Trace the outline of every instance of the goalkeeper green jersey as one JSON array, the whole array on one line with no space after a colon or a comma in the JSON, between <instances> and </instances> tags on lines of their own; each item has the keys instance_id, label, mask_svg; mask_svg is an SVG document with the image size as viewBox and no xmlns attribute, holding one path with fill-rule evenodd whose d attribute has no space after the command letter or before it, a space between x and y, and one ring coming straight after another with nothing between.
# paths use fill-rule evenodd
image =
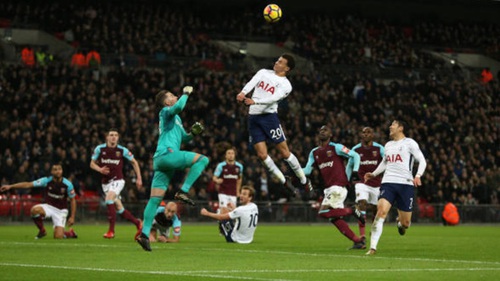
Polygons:
<instances>
[{"instance_id":1,"label":"goalkeeper green jersey","mask_svg":"<svg viewBox=\"0 0 500 281\"><path fill-rule=\"evenodd\" d=\"M168 148L175 150L179 150L182 143L192 140L192 135L186 133L185 129L183 127L182 120L178 115L184 108L188 99L188 95L182 95L176 103L172 106L167 106L162 109L159 114L159 137L157 146L156 151L153 158L168 153Z\"/></svg>"}]
</instances>

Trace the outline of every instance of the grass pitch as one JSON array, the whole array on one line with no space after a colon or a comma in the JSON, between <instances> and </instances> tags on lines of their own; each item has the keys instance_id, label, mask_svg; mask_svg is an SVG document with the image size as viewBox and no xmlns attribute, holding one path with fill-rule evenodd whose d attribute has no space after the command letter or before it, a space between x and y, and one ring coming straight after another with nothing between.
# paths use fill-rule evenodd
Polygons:
<instances>
[{"instance_id":1,"label":"grass pitch","mask_svg":"<svg viewBox=\"0 0 500 281\"><path fill-rule=\"evenodd\" d=\"M215 223L197 224L188 222L183 225L181 242L177 244L152 244L153 252L146 252L132 239L136 229L131 225L117 225L115 240L102 239L102 235L107 229L107 225L78 225L74 227L79 239L55 240L51 238L50 222L45 222L49 234L41 240L34 240L37 230L34 225L0 226L0 280L142 280L345 280L500 280L500 226L466 225L455 227L413 225L404 236L399 236L394 223L386 223L376 256L364 256L366 250L348 250L352 244L329 223L294 225L259 224L253 244L247 245L229 244L220 236ZM353 230L357 231L357 225L352 225Z\"/></svg>"}]
</instances>

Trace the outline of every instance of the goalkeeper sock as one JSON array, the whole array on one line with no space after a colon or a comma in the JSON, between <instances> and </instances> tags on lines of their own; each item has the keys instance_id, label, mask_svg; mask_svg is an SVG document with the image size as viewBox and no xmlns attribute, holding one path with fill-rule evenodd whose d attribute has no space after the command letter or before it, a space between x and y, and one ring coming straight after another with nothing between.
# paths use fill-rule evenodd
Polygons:
<instances>
[{"instance_id":1,"label":"goalkeeper sock","mask_svg":"<svg viewBox=\"0 0 500 281\"><path fill-rule=\"evenodd\" d=\"M276 165L275 163L269 155L268 155L266 159L263 161L262 162L263 164L271 174L277 178L283 185L286 181L285 177L283 174Z\"/></svg>"},{"instance_id":2,"label":"goalkeeper sock","mask_svg":"<svg viewBox=\"0 0 500 281\"><path fill-rule=\"evenodd\" d=\"M295 155L292 153L291 153L289 158L285 160L292 169L297 177L299 178L300 182L302 185L306 184L307 180L307 179L304 172L301 167L299 162Z\"/></svg>"},{"instance_id":3,"label":"goalkeeper sock","mask_svg":"<svg viewBox=\"0 0 500 281\"><path fill-rule=\"evenodd\" d=\"M188 173L185 181L181 189L183 192L188 193L191 187L201 174L204 169L205 169L209 162L208 158L205 156L201 155L198 159L191 167Z\"/></svg>"},{"instance_id":4,"label":"goalkeeper sock","mask_svg":"<svg viewBox=\"0 0 500 281\"><path fill-rule=\"evenodd\" d=\"M162 200L162 197L151 197L148 202L144 210L144 218L142 232L145 236L145 237L149 237L149 235L153 222L155 216L157 211L157 209L160 204Z\"/></svg>"}]
</instances>

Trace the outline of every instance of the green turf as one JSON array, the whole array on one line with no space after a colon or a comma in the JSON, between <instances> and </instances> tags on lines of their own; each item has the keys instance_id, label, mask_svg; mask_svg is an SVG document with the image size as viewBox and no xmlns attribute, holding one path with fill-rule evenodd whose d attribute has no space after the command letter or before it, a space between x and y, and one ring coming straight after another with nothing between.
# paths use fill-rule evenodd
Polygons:
<instances>
[{"instance_id":1,"label":"green turf","mask_svg":"<svg viewBox=\"0 0 500 281\"><path fill-rule=\"evenodd\" d=\"M184 223L181 244L152 244L153 252L144 252L132 237L136 229L130 225L117 225L116 239L104 240L102 236L106 229L106 225L76 225L75 229L79 235L79 239L53 240L51 229L48 236L40 240L33 240L37 229L32 225L0 226L0 280L140 280L300 280L479 280L486 281L500 279L500 226L463 226L453 227L413 225L403 237L399 236L393 223L386 224L376 256L368 257L364 255L367 250L347 250L352 244L333 227L327 224L303 225L280 225L260 224L257 229L254 243L249 245L227 244L219 234L215 224Z\"/></svg>"}]
</instances>

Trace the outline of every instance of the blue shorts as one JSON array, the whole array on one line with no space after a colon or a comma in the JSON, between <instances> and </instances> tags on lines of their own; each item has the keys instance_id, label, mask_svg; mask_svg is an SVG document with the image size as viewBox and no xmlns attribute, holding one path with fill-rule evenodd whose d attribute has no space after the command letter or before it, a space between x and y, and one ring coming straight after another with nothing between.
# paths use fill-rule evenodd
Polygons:
<instances>
[{"instance_id":1,"label":"blue shorts","mask_svg":"<svg viewBox=\"0 0 500 281\"><path fill-rule=\"evenodd\" d=\"M380 194L379 199L384 198L385 199L398 209L402 211L411 212L414 202L414 196L415 194L413 185L400 184L394 183L382 183L380 189Z\"/></svg>"},{"instance_id":2,"label":"blue shorts","mask_svg":"<svg viewBox=\"0 0 500 281\"><path fill-rule=\"evenodd\" d=\"M249 115L248 119L249 137L249 143L252 145L268 140L270 140L275 143L280 143L286 140L286 138L282 129L277 113L269 113L267 114L253 115Z\"/></svg>"}]
</instances>

